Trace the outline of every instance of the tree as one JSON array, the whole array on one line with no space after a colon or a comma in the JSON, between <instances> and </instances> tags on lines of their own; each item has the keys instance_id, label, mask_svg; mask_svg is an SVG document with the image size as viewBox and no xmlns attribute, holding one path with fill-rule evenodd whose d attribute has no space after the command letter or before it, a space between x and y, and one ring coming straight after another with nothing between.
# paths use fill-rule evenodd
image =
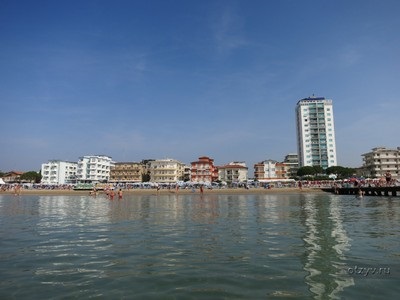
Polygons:
<instances>
[{"instance_id":1,"label":"tree","mask_svg":"<svg viewBox=\"0 0 400 300\"><path fill-rule=\"evenodd\" d=\"M324 169L320 166L313 166L314 171L314 175L323 174L324 174Z\"/></svg>"},{"instance_id":2,"label":"tree","mask_svg":"<svg viewBox=\"0 0 400 300\"><path fill-rule=\"evenodd\" d=\"M344 179L350 177L356 172L354 168L351 168L339 166L333 166L326 169L326 174L333 174L337 175L337 178L340 179Z\"/></svg>"},{"instance_id":3,"label":"tree","mask_svg":"<svg viewBox=\"0 0 400 300\"><path fill-rule=\"evenodd\" d=\"M297 171L297 175L301 177L306 176L310 176L315 175L315 171L314 167L310 166L303 166L305 167L300 167Z\"/></svg>"},{"instance_id":4,"label":"tree","mask_svg":"<svg viewBox=\"0 0 400 300\"><path fill-rule=\"evenodd\" d=\"M146 172L148 173L142 173L142 182L149 182L150 180L151 175L150 177L150 171Z\"/></svg>"},{"instance_id":5,"label":"tree","mask_svg":"<svg viewBox=\"0 0 400 300\"><path fill-rule=\"evenodd\" d=\"M20 181L26 181L35 183L39 183L41 181L41 177L43 177L38 173L34 171L24 172L20 177Z\"/></svg>"}]
</instances>

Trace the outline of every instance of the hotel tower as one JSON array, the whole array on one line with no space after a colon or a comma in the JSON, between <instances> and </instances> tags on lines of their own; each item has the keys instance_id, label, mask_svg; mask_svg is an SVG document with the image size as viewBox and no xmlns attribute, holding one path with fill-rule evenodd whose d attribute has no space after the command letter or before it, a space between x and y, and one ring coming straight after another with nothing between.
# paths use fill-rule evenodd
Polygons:
<instances>
[{"instance_id":1,"label":"hotel tower","mask_svg":"<svg viewBox=\"0 0 400 300\"><path fill-rule=\"evenodd\" d=\"M296 108L297 130L297 142L299 162L299 167L308 166L320 166L324 169L337 165L333 111L332 100L326 99L323 97L316 97L312 96L298 101Z\"/></svg>"}]
</instances>

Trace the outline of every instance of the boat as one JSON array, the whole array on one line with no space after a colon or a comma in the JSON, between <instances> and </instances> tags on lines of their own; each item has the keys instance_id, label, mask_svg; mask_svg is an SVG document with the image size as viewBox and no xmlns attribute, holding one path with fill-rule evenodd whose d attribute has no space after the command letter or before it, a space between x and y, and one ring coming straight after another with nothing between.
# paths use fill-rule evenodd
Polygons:
<instances>
[{"instance_id":1,"label":"boat","mask_svg":"<svg viewBox=\"0 0 400 300\"><path fill-rule=\"evenodd\" d=\"M94 189L99 190L104 190L107 184L89 181L80 181L82 182L78 182L73 189L73 190L80 191L90 191Z\"/></svg>"}]
</instances>

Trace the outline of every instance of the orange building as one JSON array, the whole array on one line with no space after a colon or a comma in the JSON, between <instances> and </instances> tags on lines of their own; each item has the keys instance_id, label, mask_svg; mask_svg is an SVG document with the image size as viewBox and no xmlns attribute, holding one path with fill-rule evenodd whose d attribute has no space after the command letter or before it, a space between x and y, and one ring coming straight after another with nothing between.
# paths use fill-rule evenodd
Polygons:
<instances>
[{"instance_id":1,"label":"orange building","mask_svg":"<svg viewBox=\"0 0 400 300\"><path fill-rule=\"evenodd\" d=\"M218 170L216 166L214 166L214 159L212 159L206 156L202 156L204 157L199 157L199 161L191 162L191 175L190 177L192 182L195 182L210 183L217 180L218 178Z\"/></svg>"}]
</instances>

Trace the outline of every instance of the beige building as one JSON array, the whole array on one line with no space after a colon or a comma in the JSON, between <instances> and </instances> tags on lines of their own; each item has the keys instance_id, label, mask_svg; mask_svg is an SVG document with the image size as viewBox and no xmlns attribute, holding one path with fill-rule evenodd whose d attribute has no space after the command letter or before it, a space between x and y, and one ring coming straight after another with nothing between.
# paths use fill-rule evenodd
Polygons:
<instances>
[{"instance_id":1,"label":"beige building","mask_svg":"<svg viewBox=\"0 0 400 300\"><path fill-rule=\"evenodd\" d=\"M297 172L299 168L299 162L297 153L290 153L286 155L283 162L287 167L287 177L293 177L297 176Z\"/></svg>"},{"instance_id":2,"label":"beige building","mask_svg":"<svg viewBox=\"0 0 400 300\"><path fill-rule=\"evenodd\" d=\"M274 160L269 159L255 164L254 167L254 172L255 178L259 181L267 181L288 180L292 174L290 172L292 165L284 162L278 162Z\"/></svg>"},{"instance_id":3,"label":"beige building","mask_svg":"<svg viewBox=\"0 0 400 300\"><path fill-rule=\"evenodd\" d=\"M160 159L158 160L150 161L150 169L149 167L150 175L150 182L159 183L175 183L184 179L185 168L185 164L176 160L172 159Z\"/></svg>"},{"instance_id":4,"label":"beige building","mask_svg":"<svg viewBox=\"0 0 400 300\"><path fill-rule=\"evenodd\" d=\"M118 182L122 183L135 182L142 182L142 177L145 171L145 167L146 166L141 163L137 162L119 162L114 164L110 171L110 178L109 182Z\"/></svg>"},{"instance_id":5,"label":"beige building","mask_svg":"<svg viewBox=\"0 0 400 300\"><path fill-rule=\"evenodd\" d=\"M363 168L366 172L366 176L374 178L379 178L385 176L385 173L390 172L393 179L400 179L400 146L395 149L389 149L385 147L377 147L372 149L372 151L364 154L362 154L363 160Z\"/></svg>"},{"instance_id":6,"label":"beige building","mask_svg":"<svg viewBox=\"0 0 400 300\"><path fill-rule=\"evenodd\" d=\"M248 168L247 168L245 163L243 162L232 162L224 166L218 166L218 179L222 181L229 183L227 184L235 183L246 182L248 178Z\"/></svg>"},{"instance_id":7,"label":"beige building","mask_svg":"<svg viewBox=\"0 0 400 300\"><path fill-rule=\"evenodd\" d=\"M18 182L20 181L20 176L24 173L22 172L15 171L11 171L9 172L4 174L4 176L2 178L5 183L9 183Z\"/></svg>"}]
</instances>

